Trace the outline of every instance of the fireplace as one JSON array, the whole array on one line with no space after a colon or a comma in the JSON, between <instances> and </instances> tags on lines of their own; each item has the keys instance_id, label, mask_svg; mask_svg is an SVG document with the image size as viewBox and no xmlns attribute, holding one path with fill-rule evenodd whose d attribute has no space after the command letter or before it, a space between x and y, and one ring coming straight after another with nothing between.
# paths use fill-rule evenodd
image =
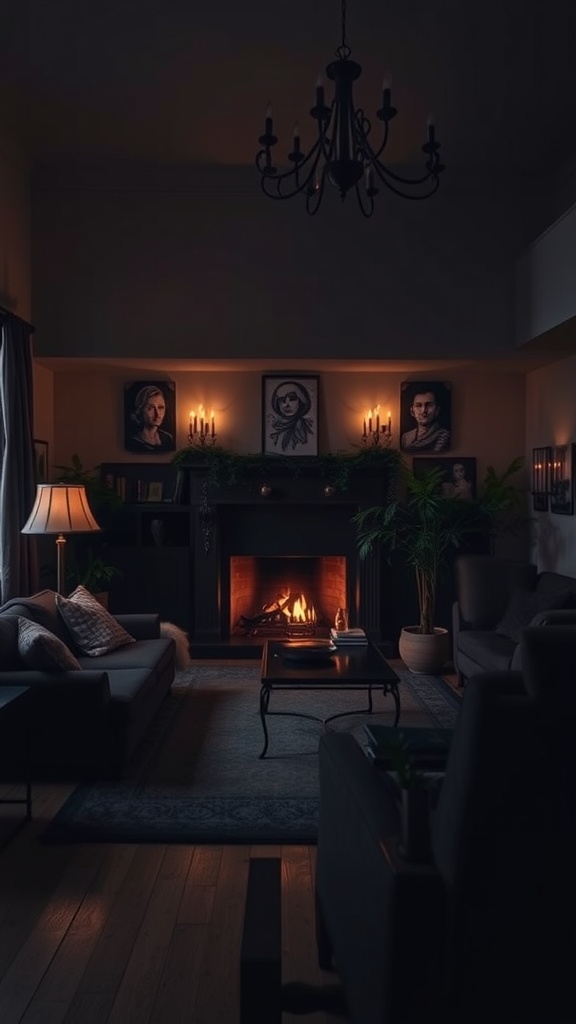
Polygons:
<instances>
[{"instance_id":1,"label":"fireplace","mask_svg":"<svg viewBox=\"0 0 576 1024\"><path fill-rule=\"evenodd\" d=\"M285 636L314 635L320 631L326 631L334 622L337 609L346 606L346 557L342 555L303 556L299 555L270 556L232 555L230 559L230 623L232 636L279 637Z\"/></svg>"},{"instance_id":2,"label":"fireplace","mask_svg":"<svg viewBox=\"0 0 576 1024\"><path fill-rule=\"evenodd\" d=\"M259 476L235 485L210 488L205 467L188 468L190 500L194 508L193 621L190 633L194 644L231 644L236 639L257 642L264 635L285 634L285 616L269 624L270 630L251 631L244 623L280 597L304 595L306 607L314 606L314 629L326 636L339 606L348 608L350 626L362 625L377 641L382 637L382 560L377 550L364 559L359 559L353 516L362 508L382 502L386 484L381 475L361 471L345 492L334 492L321 477L312 458L308 458L298 476L272 461L265 487Z\"/></svg>"}]
</instances>

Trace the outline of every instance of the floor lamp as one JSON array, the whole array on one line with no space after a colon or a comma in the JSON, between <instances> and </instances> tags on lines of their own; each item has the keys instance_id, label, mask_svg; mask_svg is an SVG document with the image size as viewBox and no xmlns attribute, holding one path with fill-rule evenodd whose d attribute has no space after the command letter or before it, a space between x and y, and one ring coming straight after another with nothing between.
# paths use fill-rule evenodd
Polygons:
<instances>
[{"instance_id":1,"label":"floor lamp","mask_svg":"<svg viewBox=\"0 0 576 1024\"><path fill-rule=\"evenodd\" d=\"M60 484L38 484L34 506L26 523L21 532L25 534L56 534L57 560L57 592L63 595L65 578L65 560L64 551L66 543L66 534L100 531L100 527L94 518L90 509L84 485Z\"/></svg>"}]
</instances>

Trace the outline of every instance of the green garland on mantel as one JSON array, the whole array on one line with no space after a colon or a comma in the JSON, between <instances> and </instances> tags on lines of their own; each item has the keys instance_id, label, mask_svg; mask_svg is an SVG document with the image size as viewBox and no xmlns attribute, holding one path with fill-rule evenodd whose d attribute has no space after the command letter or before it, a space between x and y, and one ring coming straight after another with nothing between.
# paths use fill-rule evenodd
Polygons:
<instances>
[{"instance_id":1,"label":"green garland on mantel","mask_svg":"<svg viewBox=\"0 0 576 1024\"><path fill-rule=\"evenodd\" d=\"M387 475L389 484L398 477L403 465L401 454L397 449L376 445L358 446L352 451L329 452L315 456L288 456L259 453L241 454L218 445L203 447L193 446L178 450L172 458L172 463L177 469L196 468L205 465L208 470L208 482L213 487L236 484L257 474L261 475L264 483L269 472L286 471L295 478L312 467L329 484L342 491L346 491L353 473L367 469Z\"/></svg>"}]
</instances>

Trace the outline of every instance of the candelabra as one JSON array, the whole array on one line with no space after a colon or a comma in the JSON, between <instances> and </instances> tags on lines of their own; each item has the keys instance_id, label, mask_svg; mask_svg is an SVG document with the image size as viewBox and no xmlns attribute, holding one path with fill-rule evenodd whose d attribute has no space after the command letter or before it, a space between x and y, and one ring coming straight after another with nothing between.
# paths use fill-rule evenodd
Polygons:
<instances>
[{"instance_id":1,"label":"candelabra","mask_svg":"<svg viewBox=\"0 0 576 1024\"><path fill-rule=\"evenodd\" d=\"M382 445L380 444L390 445L392 436L391 427L391 413L388 412L386 423L380 421L380 407L379 405L372 411L370 409L364 418L363 424L362 440L364 444Z\"/></svg>"},{"instance_id":2,"label":"candelabra","mask_svg":"<svg viewBox=\"0 0 576 1024\"><path fill-rule=\"evenodd\" d=\"M216 441L215 418L213 410L208 417L202 405L199 405L197 414L195 410L190 411L188 442L188 446L205 447L208 445L214 445Z\"/></svg>"}]
</instances>

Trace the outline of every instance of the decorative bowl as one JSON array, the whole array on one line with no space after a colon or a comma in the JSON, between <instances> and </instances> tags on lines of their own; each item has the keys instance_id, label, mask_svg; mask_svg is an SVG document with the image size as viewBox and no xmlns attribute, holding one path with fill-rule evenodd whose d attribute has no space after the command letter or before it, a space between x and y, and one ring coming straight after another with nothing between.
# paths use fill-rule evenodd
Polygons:
<instances>
[{"instance_id":1,"label":"decorative bowl","mask_svg":"<svg viewBox=\"0 0 576 1024\"><path fill-rule=\"evenodd\" d=\"M324 661L330 658L337 649L336 645L330 640L314 639L303 639L301 640L289 641L281 643L281 656L285 659L298 662Z\"/></svg>"}]
</instances>

